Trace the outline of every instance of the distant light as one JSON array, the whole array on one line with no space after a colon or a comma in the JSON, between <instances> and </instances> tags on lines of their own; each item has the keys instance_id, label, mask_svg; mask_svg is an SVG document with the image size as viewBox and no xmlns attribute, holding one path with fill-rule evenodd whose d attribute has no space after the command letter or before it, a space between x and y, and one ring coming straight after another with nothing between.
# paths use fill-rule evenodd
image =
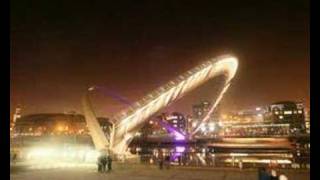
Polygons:
<instances>
[{"instance_id":1,"label":"distant light","mask_svg":"<svg viewBox=\"0 0 320 180\"><path fill-rule=\"evenodd\" d=\"M227 115L223 114L222 117L222 119L227 119Z\"/></svg>"},{"instance_id":2,"label":"distant light","mask_svg":"<svg viewBox=\"0 0 320 180\"><path fill-rule=\"evenodd\" d=\"M174 131L175 140L180 141L181 140L185 140L185 136L180 133L176 131Z\"/></svg>"},{"instance_id":3,"label":"distant light","mask_svg":"<svg viewBox=\"0 0 320 180\"><path fill-rule=\"evenodd\" d=\"M93 86L89 88L88 91L92 91L95 90L95 87Z\"/></svg>"},{"instance_id":4,"label":"distant light","mask_svg":"<svg viewBox=\"0 0 320 180\"><path fill-rule=\"evenodd\" d=\"M284 111L284 114L292 114L292 111Z\"/></svg>"},{"instance_id":5,"label":"distant light","mask_svg":"<svg viewBox=\"0 0 320 180\"><path fill-rule=\"evenodd\" d=\"M230 156L248 156L248 154L246 153L230 153Z\"/></svg>"},{"instance_id":6,"label":"distant light","mask_svg":"<svg viewBox=\"0 0 320 180\"><path fill-rule=\"evenodd\" d=\"M194 127L198 124L195 122L194 122L192 123L192 127Z\"/></svg>"},{"instance_id":7,"label":"distant light","mask_svg":"<svg viewBox=\"0 0 320 180\"><path fill-rule=\"evenodd\" d=\"M256 111L260 111L262 109L260 107L256 107Z\"/></svg>"},{"instance_id":8,"label":"distant light","mask_svg":"<svg viewBox=\"0 0 320 180\"><path fill-rule=\"evenodd\" d=\"M64 130L63 125L62 127L61 125L57 127L58 132L59 131L63 131Z\"/></svg>"},{"instance_id":9,"label":"distant light","mask_svg":"<svg viewBox=\"0 0 320 180\"><path fill-rule=\"evenodd\" d=\"M181 153L185 151L185 147L181 146L178 146L174 149L176 149L176 152Z\"/></svg>"}]
</instances>

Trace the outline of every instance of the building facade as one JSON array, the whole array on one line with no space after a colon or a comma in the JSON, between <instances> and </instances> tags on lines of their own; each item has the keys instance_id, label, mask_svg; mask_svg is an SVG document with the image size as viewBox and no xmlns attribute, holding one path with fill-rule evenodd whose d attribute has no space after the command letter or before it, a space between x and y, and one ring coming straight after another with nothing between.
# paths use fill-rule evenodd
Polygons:
<instances>
[{"instance_id":1,"label":"building facade","mask_svg":"<svg viewBox=\"0 0 320 180\"><path fill-rule=\"evenodd\" d=\"M304 106L302 103L298 103L290 101L282 101L284 102L280 102L274 103L268 106L268 110L266 114L265 115L265 120L266 122L270 122L276 124L289 124L290 126L290 133L293 134L305 133L306 132L305 121L305 117Z\"/></svg>"},{"instance_id":2,"label":"building facade","mask_svg":"<svg viewBox=\"0 0 320 180\"><path fill-rule=\"evenodd\" d=\"M72 114L59 113L54 114L34 114L23 116L18 120L16 121L15 126L14 133L13 131L14 136L33 136L56 135L84 135L88 134L87 126L83 115L71 113ZM111 124L107 118L98 118L102 128L107 134L110 129Z\"/></svg>"}]
</instances>

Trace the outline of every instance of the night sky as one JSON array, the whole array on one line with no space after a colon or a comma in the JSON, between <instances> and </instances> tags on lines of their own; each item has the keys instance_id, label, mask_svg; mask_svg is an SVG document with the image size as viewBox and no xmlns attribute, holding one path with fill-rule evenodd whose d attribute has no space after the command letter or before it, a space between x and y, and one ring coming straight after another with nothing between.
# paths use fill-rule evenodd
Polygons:
<instances>
[{"instance_id":1,"label":"night sky","mask_svg":"<svg viewBox=\"0 0 320 180\"><path fill-rule=\"evenodd\" d=\"M246 3L242 1L224 1L219 3L211 1L157 1L134 1L120 4L92 1L86 3L58 1L45 1L11 0L11 113L18 103L22 105L24 114L47 112L81 111L81 97L89 85L97 85L102 86L132 101L137 100L145 94L164 83L205 60L226 53L234 53L239 58L239 68L233 83L221 103L221 107L224 111L248 108L283 100L301 101L309 105L309 4L308 0L268 1L254 1ZM190 94L186 98L170 107L170 111L190 112L192 104L207 98L206 95L214 94L219 83L209 82L196 93ZM120 103L97 92L93 98L99 113L106 116L124 107Z\"/></svg>"}]
</instances>

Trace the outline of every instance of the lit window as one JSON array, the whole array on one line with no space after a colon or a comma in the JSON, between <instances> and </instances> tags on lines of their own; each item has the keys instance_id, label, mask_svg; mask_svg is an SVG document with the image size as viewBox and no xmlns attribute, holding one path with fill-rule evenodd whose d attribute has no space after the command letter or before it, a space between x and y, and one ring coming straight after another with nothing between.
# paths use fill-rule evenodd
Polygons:
<instances>
[{"instance_id":1,"label":"lit window","mask_svg":"<svg viewBox=\"0 0 320 180\"><path fill-rule=\"evenodd\" d=\"M280 114L279 119L283 119L283 116L281 115Z\"/></svg>"},{"instance_id":2,"label":"lit window","mask_svg":"<svg viewBox=\"0 0 320 180\"><path fill-rule=\"evenodd\" d=\"M292 114L292 111L284 111L284 114Z\"/></svg>"},{"instance_id":3,"label":"lit window","mask_svg":"<svg viewBox=\"0 0 320 180\"><path fill-rule=\"evenodd\" d=\"M279 114L279 112L277 111L275 111L275 114Z\"/></svg>"},{"instance_id":4,"label":"lit window","mask_svg":"<svg viewBox=\"0 0 320 180\"><path fill-rule=\"evenodd\" d=\"M302 110L298 110L298 113L301 114L302 114Z\"/></svg>"}]
</instances>

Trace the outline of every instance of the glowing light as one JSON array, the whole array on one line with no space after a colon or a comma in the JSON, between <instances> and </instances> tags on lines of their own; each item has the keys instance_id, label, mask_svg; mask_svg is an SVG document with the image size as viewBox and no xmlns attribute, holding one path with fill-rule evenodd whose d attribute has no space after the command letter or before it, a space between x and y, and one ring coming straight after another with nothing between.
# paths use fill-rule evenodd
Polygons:
<instances>
[{"instance_id":1,"label":"glowing light","mask_svg":"<svg viewBox=\"0 0 320 180\"><path fill-rule=\"evenodd\" d=\"M174 131L175 140L180 141L181 140L185 140L185 136L180 133L176 131Z\"/></svg>"},{"instance_id":2,"label":"glowing light","mask_svg":"<svg viewBox=\"0 0 320 180\"><path fill-rule=\"evenodd\" d=\"M92 91L95 90L95 87L93 86L89 88L88 91Z\"/></svg>"},{"instance_id":3,"label":"glowing light","mask_svg":"<svg viewBox=\"0 0 320 180\"><path fill-rule=\"evenodd\" d=\"M224 114L222 115L222 119L227 119L228 116Z\"/></svg>"},{"instance_id":4,"label":"glowing light","mask_svg":"<svg viewBox=\"0 0 320 180\"><path fill-rule=\"evenodd\" d=\"M34 147L28 152L27 153L27 159L33 162L38 162L36 163L43 162L49 162L47 161L54 162L56 161L61 162L65 162L71 160L79 159L83 162L96 162L97 158L98 157L100 153L98 151L90 149L91 148L76 148L68 149L70 148L52 147Z\"/></svg>"},{"instance_id":5,"label":"glowing light","mask_svg":"<svg viewBox=\"0 0 320 180\"><path fill-rule=\"evenodd\" d=\"M292 111L284 111L284 114L292 114Z\"/></svg>"},{"instance_id":6,"label":"glowing light","mask_svg":"<svg viewBox=\"0 0 320 180\"><path fill-rule=\"evenodd\" d=\"M185 152L185 149L187 149L183 146L178 146L174 149L176 149L176 152L180 153Z\"/></svg>"},{"instance_id":7,"label":"glowing light","mask_svg":"<svg viewBox=\"0 0 320 180\"><path fill-rule=\"evenodd\" d=\"M248 154L246 153L230 153L230 156L234 156L237 157L240 156L238 157L244 156L248 156Z\"/></svg>"},{"instance_id":8,"label":"glowing light","mask_svg":"<svg viewBox=\"0 0 320 180\"><path fill-rule=\"evenodd\" d=\"M203 132L207 131L206 130L205 124L202 123L200 127L201 131Z\"/></svg>"},{"instance_id":9,"label":"glowing light","mask_svg":"<svg viewBox=\"0 0 320 180\"><path fill-rule=\"evenodd\" d=\"M58 125L57 128L58 131L63 131L64 129L64 127L60 125Z\"/></svg>"},{"instance_id":10,"label":"glowing light","mask_svg":"<svg viewBox=\"0 0 320 180\"><path fill-rule=\"evenodd\" d=\"M192 127L196 127L197 123L195 122L193 122L192 125Z\"/></svg>"}]
</instances>

